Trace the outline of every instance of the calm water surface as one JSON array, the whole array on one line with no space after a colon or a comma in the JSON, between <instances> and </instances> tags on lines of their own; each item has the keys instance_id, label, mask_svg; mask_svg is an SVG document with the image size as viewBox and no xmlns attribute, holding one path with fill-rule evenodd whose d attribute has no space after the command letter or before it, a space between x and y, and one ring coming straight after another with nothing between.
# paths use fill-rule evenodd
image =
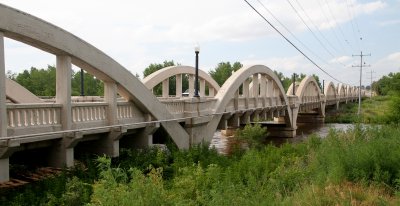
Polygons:
<instances>
[{"instance_id":1,"label":"calm water surface","mask_svg":"<svg viewBox=\"0 0 400 206\"><path fill-rule=\"evenodd\" d=\"M286 138L278 137L268 138L268 140L274 144L279 145L286 142L294 143L302 141L312 134L316 134L322 137L326 137L328 134L330 129L341 130L345 131L353 127L353 124L338 124L335 123L331 124L321 124L317 125L313 124L308 124L298 125L297 136L293 138ZM214 132L214 136L211 142L210 147L215 147L219 153L224 154L229 154L233 141L231 137L224 136L220 131Z\"/></svg>"}]
</instances>

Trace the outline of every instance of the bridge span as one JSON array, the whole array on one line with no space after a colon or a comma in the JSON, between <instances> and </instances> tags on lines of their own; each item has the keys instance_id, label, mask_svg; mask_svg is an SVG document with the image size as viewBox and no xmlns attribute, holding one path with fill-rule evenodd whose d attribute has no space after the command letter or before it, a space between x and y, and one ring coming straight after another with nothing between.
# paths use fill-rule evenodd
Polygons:
<instances>
[{"instance_id":1,"label":"bridge span","mask_svg":"<svg viewBox=\"0 0 400 206\"><path fill-rule=\"evenodd\" d=\"M263 65L245 66L233 74L221 87L205 71L200 71L200 98L193 98L194 84L194 68L190 66L176 66L164 68L150 75L142 81L137 78L117 62L85 41L62 29L21 11L0 4L0 182L9 181L9 158L17 152L41 148L46 148L47 154L41 158L46 160L49 166L60 167L71 167L74 163L74 149L80 145L85 145L84 150L98 154L104 154L114 157L118 156L120 147L145 147L153 144L153 133L161 127L168 133L179 148L188 148L192 144L210 140L217 129L237 128L241 125L258 120L280 121L285 126L277 128L269 127L269 130L282 136L292 137L296 134L297 122L323 121L326 106L337 107L341 104L357 100L358 88L340 84L326 83L322 92L313 77L308 77L293 85L285 92L279 79L271 69ZM56 95L52 101L40 99L21 86L5 78L5 59L4 38L14 39L54 55L56 59ZM71 69L72 65L76 65L104 82L104 97L71 97ZM182 78L189 78L189 97L182 96ZM156 97L152 91L155 86L162 84L162 97ZM169 78L174 79L176 87L175 94L169 94Z\"/></svg>"}]
</instances>

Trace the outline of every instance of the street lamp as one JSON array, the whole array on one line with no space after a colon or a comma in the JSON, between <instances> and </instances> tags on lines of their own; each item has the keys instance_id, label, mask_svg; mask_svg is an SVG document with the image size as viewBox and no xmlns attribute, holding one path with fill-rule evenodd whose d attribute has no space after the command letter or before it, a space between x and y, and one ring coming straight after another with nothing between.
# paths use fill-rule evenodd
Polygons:
<instances>
[{"instance_id":1,"label":"street lamp","mask_svg":"<svg viewBox=\"0 0 400 206\"><path fill-rule=\"evenodd\" d=\"M80 74L80 83L81 87L80 85L81 92L81 96L85 96L84 93L84 73L83 69L81 69Z\"/></svg>"},{"instance_id":2,"label":"street lamp","mask_svg":"<svg viewBox=\"0 0 400 206\"><path fill-rule=\"evenodd\" d=\"M194 97L200 97L198 91L198 80L199 82L198 77L198 61L200 49L199 45L196 45L195 48L196 59L195 64L195 88Z\"/></svg>"}]
</instances>

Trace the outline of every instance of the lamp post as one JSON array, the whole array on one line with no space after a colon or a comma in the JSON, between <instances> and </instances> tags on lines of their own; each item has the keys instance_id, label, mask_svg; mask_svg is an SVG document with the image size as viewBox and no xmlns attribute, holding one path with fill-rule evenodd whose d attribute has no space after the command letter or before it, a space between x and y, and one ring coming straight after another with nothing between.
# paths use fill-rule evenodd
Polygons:
<instances>
[{"instance_id":1,"label":"lamp post","mask_svg":"<svg viewBox=\"0 0 400 206\"><path fill-rule=\"evenodd\" d=\"M80 83L81 87L80 85L81 92L81 96L85 96L84 93L84 73L83 69L81 69L80 74Z\"/></svg>"},{"instance_id":2,"label":"lamp post","mask_svg":"<svg viewBox=\"0 0 400 206\"><path fill-rule=\"evenodd\" d=\"M194 97L201 97L199 96L198 87L198 80L199 82L198 75L198 61L200 49L199 45L196 45L195 48L196 59L195 64L195 88Z\"/></svg>"}]
</instances>

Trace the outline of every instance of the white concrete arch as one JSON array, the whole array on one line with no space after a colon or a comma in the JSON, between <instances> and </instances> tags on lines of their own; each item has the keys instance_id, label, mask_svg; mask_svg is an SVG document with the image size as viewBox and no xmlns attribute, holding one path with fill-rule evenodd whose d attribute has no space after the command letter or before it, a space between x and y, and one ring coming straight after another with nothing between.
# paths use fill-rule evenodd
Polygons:
<instances>
[{"instance_id":1,"label":"white concrete arch","mask_svg":"<svg viewBox=\"0 0 400 206\"><path fill-rule=\"evenodd\" d=\"M353 97L353 89L350 85L346 85L347 97Z\"/></svg>"},{"instance_id":2,"label":"white concrete arch","mask_svg":"<svg viewBox=\"0 0 400 206\"><path fill-rule=\"evenodd\" d=\"M296 85L295 89L294 94L293 93L293 83L291 83L286 93L286 95L292 95L296 95L296 93L298 90L300 83L301 82L295 82L295 87Z\"/></svg>"},{"instance_id":3,"label":"white concrete arch","mask_svg":"<svg viewBox=\"0 0 400 206\"><path fill-rule=\"evenodd\" d=\"M330 100L335 100L337 95L336 89L334 83L332 82L329 82L325 83L324 87L324 91L325 97L327 101Z\"/></svg>"},{"instance_id":4,"label":"white concrete arch","mask_svg":"<svg viewBox=\"0 0 400 206\"><path fill-rule=\"evenodd\" d=\"M152 116L158 120L174 119L173 115L167 110L166 106L159 102L155 96L154 97L144 84L129 71L113 59L98 49L88 43L68 32L60 28L31 15L4 5L0 4L0 31L7 37L27 44L53 54L57 56L57 66L64 68L65 74L69 75L67 68L71 68L71 63L85 70L105 82L111 89L107 91L114 92L114 87L118 88L119 94L134 103L143 112ZM189 145L189 137L186 131L175 120L161 123L167 132L171 135L178 147L186 149ZM68 85L68 82L60 80L62 84ZM65 103L71 97L65 97Z\"/></svg>"},{"instance_id":5,"label":"white concrete arch","mask_svg":"<svg viewBox=\"0 0 400 206\"><path fill-rule=\"evenodd\" d=\"M176 80L178 85L182 85L182 74L189 74L193 78L189 78L189 81L193 80L195 73L195 68L191 66L184 66L180 65L176 66L172 66L161 69L151 74L142 80L143 84L149 89L153 89L157 84L163 83L163 96L168 96L168 93L165 92L164 89L168 88L168 82L164 80L166 80L173 76L177 76ZM204 95L199 96L204 96L205 89L206 83L209 88L209 92L210 96L214 96L215 92L216 94L220 88L220 87L216 81L208 74L202 70L199 69L199 76L200 86L199 90ZM182 92L182 88L178 86L176 93L180 98ZM189 87L193 85L189 83Z\"/></svg>"},{"instance_id":6,"label":"white concrete arch","mask_svg":"<svg viewBox=\"0 0 400 206\"><path fill-rule=\"evenodd\" d=\"M16 82L8 78L6 78L6 97L14 103L43 103L43 101L38 97L22 86Z\"/></svg>"},{"instance_id":7,"label":"white concrete arch","mask_svg":"<svg viewBox=\"0 0 400 206\"><path fill-rule=\"evenodd\" d=\"M298 97L301 102L307 101L306 99L310 97L318 97L318 99L316 100L320 101L321 99L321 90L313 76L308 76L302 80L296 92L296 96Z\"/></svg>"},{"instance_id":8,"label":"white concrete arch","mask_svg":"<svg viewBox=\"0 0 400 206\"><path fill-rule=\"evenodd\" d=\"M340 83L339 82L337 89L337 94L340 100L341 102L341 100L346 98L346 89L344 85Z\"/></svg>"},{"instance_id":9,"label":"white concrete arch","mask_svg":"<svg viewBox=\"0 0 400 206\"><path fill-rule=\"evenodd\" d=\"M286 107L289 114L291 113L288 100L282 85L279 79L276 75L271 69L266 66L262 65L252 65L243 67L234 73L227 80L221 88L215 97L216 100L214 110L216 114L211 121L207 124L207 134L203 136L209 140L210 140L214 131L216 130L219 123L221 119L222 115L225 111L226 107L231 100L238 92L239 87L243 84L243 92L246 93L246 87L249 88L249 77L253 77L253 82L259 79L265 79L261 81L263 85L265 81L270 82L266 89L262 86L259 88L266 91L266 95L276 95L284 100L282 102ZM290 124L292 124L292 115L287 115ZM258 89L253 89L253 96L258 93ZM261 91L261 95L263 95L264 91ZM246 81L247 86L244 85ZM261 75L261 78L258 76Z\"/></svg>"}]
</instances>

